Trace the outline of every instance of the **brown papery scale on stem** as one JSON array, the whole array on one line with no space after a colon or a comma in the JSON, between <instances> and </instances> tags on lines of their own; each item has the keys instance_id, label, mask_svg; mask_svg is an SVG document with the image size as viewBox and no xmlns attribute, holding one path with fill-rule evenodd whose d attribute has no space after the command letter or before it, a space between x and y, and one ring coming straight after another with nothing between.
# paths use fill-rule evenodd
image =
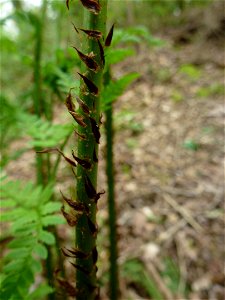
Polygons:
<instances>
[{"instance_id":1,"label":"brown papery scale on stem","mask_svg":"<svg viewBox=\"0 0 225 300\"><path fill-rule=\"evenodd\" d=\"M72 151L72 155L74 159L75 159L78 164L79 164L84 168L89 170L90 169L92 165L89 161L82 159L81 159L74 154L73 149Z\"/></svg>"},{"instance_id":2,"label":"brown papery scale on stem","mask_svg":"<svg viewBox=\"0 0 225 300\"><path fill-rule=\"evenodd\" d=\"M88 225L89 228L92 235L96 235L98 231L98 228L96 223L95 225L89 217L87 217Z\"/></svg>"},{"instance_id":3,"label":"brown papery scale on stem","mask_svg":"<svg viewBox=\"0 0 225 300\"><path fill-rule=\"evenodd\" d=\"M105 191L104 190L100 192L97 193L91 181L87 175L86 175L84 179L85 179L85 185L84 183L85 189L85 190L89 198L94 200L96 204L98 200L99 200L101 195L105 193Z\"/></svg>"},{"instance_id":4,"label":"brown papery scale on stem","mask_svg":"<svg viewBox=\"0 0 225 300\"><path fill-rule=\"evenodd\" d=\"M87 195L90 199L94 199L96 196L96 191L91 181L87 175L86 175L84 179L85 179L85 190L87 194Z\"/></svg>"},{"instance_id":5,"label":"brown papery scale on stem","mask_svg":"<svg viewBox=\"0 0 225 300\"><path fill-rule=\"evenodd\" d=\"M93 161L97 163L98 161L98 157L97 156L95 147L94 146L93 155Z\"/></svg>"},{"instance_id":6,"label":"brown papery scale on stem","mask_svg":"<svg viewBox=\"0 0 225 300\"><path fill-rule=\"evenodd\" d=\"M88 254L83 252L78 249L75 248L69 249L66 248L66 250L72 254L72 256L73 254L75 258L83 259L87 259L90 255L90 253Z\"/></svg>"},{"instance_id":7,"label":"brown papery scale on stem","mask_svg":"<svg viewBox=\"0 0 225 300\"><path fill-rule=\"evenodd\" d=\"M36 151L36 153L46 153L57 152L61 155L62 155L65 160L71 165L74 167L76 167L77 166L75 162L66 156L64 154L60 149L56 148L47 148L49 149L39 150L41 151Z\"/></svg>"},{"instance_id":8,"label":"brown papery scale on stem","mask_svg":"<svg viewBox=\"0 0 225 300\"><path fill-rule=\"evenodd\" d=\"M57 278L57 280L60 285L66 292L70 297L75 297L77 293L75 288L67 281L63 279L59 278Z\"/></svg>"},{"instance_id":9,"label":"brown papery scale on stem","mask_svg":"<svg viewBox=\"0 0 225 300\"><path fill-rule=\"evenodd\" d=\"M64 201L72 208L78 213L79 213L83 214L84 212L89 213L89 208L84 205L84 204L80 202L76 202L69 198L68 198L60 191L61 194Z\"/></svg>"},{"instance_id":10,"label":"brown papery scale on stem","mask_svg":"<svg viewBox=\"0 0 225 300\"><path fill-rule=\"evenodd\" d=\"M114 25L116 24L113 24L106 38L105 42L105 46L108 47L111 45L112 37L113 37Z\"/></svg>"},{"instance_id":11,"label":"brown papery scale on stem","mask_svg":"<svg viewBox=\"0 0 225 300\"><path fill-rule=\"evenodd\" d=\"M83 80L87 87L90 92L91 93L95 95L96 97L98 94L98 87L90 80L85 76L81 74L78 72L77 72L79 75Z\"/></svg>"},{"instance_id":12,"label":"brown papery scale on stem","mask_svg":"<svg viewBox=\"0 0 225 300\"><path fill-rule=\"evenodd\" d=\"M80 30L86 34L87 34L89 38L92 38L97 39L97 40L102 38L102 33L100 31L96 30L87 30L79 28L78 29Z\"/></svg>"},{"instance_id":13,"label":"brown papery scale on stem","mask_svg":"<svg viewBox=\"0 0 225 300\"><path fill-rule=\"evenodd\" d=\"M75 112L75 106L72 100L72 96L71 91L73 88L71 88L67 96L65 101L65 105L66 105L68 110L74 112Z\"/></svg>"},{"instance_id":14,"label":"brown papery scale on stem","mask_svg":"<svg viewBox=\"0 0 225 300\"><path fill-rule=\"evenodd\" d=\"M69 1L71 0L66 0L66 4L68 11L69 9Z\"/></svg>"},{"instance_id":15,"label":"brown papery scale on stem","mask_svg":"<svg viewBox=\"0 0 225 300\"><path fill-rule=\"evenodd\" d=\"M86 55L84 54L76 48L77 47L72 46L77 52L80 58L85 64L89 69L95 72L97 72L99 69L99 67L97 63L92 57L93 56Z\"/></svg>"},{"instance_id":16,"label":"brown papery scale on stem","mask_svg":"<svg viewBox=\"0 0 225 300\"><path fill-rule=\"evenodd\" d=\"M98 1L96 0L80 0L84 7L86 8L92 13L96 15L100 12L101 8L101 7Z\"/></svg>"},{"instance_id":17,"label":"brown papery scale on stem","mask_svg":"<svg viewBox=\"0 0 225 300\"><path fill-rule=\"evenodd\" d=\"M102 194L106 194L105 193L104 189L103 191L97 193L94 199L95 201L96 204L97 202L100 198Z\"/></svg>"},{"instance_id":18,"label":"brown papery scale on stem","mask_svg":"<svg viewBox=\"0 0 225 300\"><path fill-rule=\"evenodd\" d=\"M76 249L72 250L65 248L65 251L62 247L61 250L64 256L67 257L72 258L87 259L89 256L89 254L84 253L79 250ZM67 251L70 253L65 252Z\"/></svg>"},{"instance_id":19,"label":"brown papery scale on stem","mask_svg":"<svg viewBox=\"0 0 225 300\"><path fill-rule=\"evenodd\" d=\"M83 111L85 113L89 115L90 113L90 111L87 105L77 96L76 95L76 99L80 107Z\"/></svg>"},{"instance_id":20,"label":"brown papery scale on stem","mask_svg":"<svg viewBox=\"0 0 225 300\"><path fill-rule=\"evenodd\" d=\"M100 136L101 138L99 127L97 123L93 118L89 117L91 123L92 131L93 134L95 138L97 144L98 143L99 145L100 141Z\"/></svg>"},{"instance_id":21,"label":"brown papery scale on stem","mask_svg":"<svg viewBox=\"0 0 225 300\"><path fill-rule=\"evenodd\" d=\"M87 140L86 136L83 134L78 133L75 129L74 133L75 131L75 134L83 140Z\"/></svg>"},{"instance_id":22,"label":"brown papery scale on stem","mask_svg":"<svg viewBox=\"0 0 225 300\"><path fill-rule=\"evenodd\" d=\"M74 268L82 272L86 275L88 276L90 273L89 271L77 264L70 262L72 266L73 264Z\"/></svg>"},{"instance_id":23,"label":"brown papery scale on stem","mask_svg":"<svg viewBox=\"0 0 225 300\"><path fill-rule=\"evenodd\" d=\"M69 111L69 112L77 123L82 127L84 128L88 125L84 122L84 118L81 114L71 111Z\"/></svg>"},{"instance_id":24,"label":"brown papery scale on stem","mask_svg":"<svg viewBox=\"0 0 225 300\"><path fill-rule=\"evenodd\" d=\"M92 249L92 254L93 264L97 264L96 263L98 259L98 254L96 246L95 246L93 250Z\"/></svg>"},{"instance_id":25,"label":"brown papery scale on stem","mask_svg":"<svg viewBox=\"0 0 225 300\"><path fill-rule=\"evenodd\" d=\"M104 50L102 45L100 41L98 39L98 43L100 54L100 56L103 67L105 66L105 59Z\"/></svg>"},{"instance_id":26,"label":"brown papery scale on stem","mask_svg":"<svg viewBox=\"0 0 225 300\"><path fill-rule=\"evenodd\" d=\"M69 214L65 211L65 209L64 204L61 208L61 211L67 222L69 226L73 227L76 226L76 225L78 221L77 217L73 215Z\"/></svg>"}]
</instances>

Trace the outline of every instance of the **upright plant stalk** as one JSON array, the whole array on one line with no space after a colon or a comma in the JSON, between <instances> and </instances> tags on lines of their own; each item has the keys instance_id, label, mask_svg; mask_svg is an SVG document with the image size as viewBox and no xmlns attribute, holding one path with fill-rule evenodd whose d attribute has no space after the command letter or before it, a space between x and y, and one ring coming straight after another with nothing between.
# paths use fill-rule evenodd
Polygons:
<instances>
[{"instance_id":1,"label":"upright plant stalk","mask_svg":"<svg viewBox=\"0 0 225 300\"><path fill-rule=\"evenodd\" d=\"M48 1L44 0L43 1L41 12L41 16L40 20L38 19L37 18L37 23L35 28L36 30L36 41L34 57L34 95L33 93L34 108L35 114L39 117L41 117L43 106L42 94L41 61L42 52L43 36L43 29L47 6L47 2ZM36 161L37 179L37 183L40 184L44 184L44 176L43 163L43 159L40 155L36 154ZM35 150L39 150L41 149L37 149Z\"/></svg>"},{"instance_id":2,"label":"upright plant stalk","mask_svg":"<svg viewBox=\"0 0 225 300\"><path fill-rule=\"evenodd\" d=\"M117 243L117 237L116 214L116 210L114 192L115 194L114 187L115 183L114 178L114 169L113 146L113 134L114 136L113 127L113 108L111 102L109 106L105 113L106 119L105 123L106 135L106 167L108 199L108 206L109 226L109 230L110 244L109 248L110 262L110 299L114 300L118 299L119 293L119 286L118 269L117 260L118 256ZM107 69L104 75L104 81L105 85L109 84L111 78L110 69Z\"/></svg>"},{"instance_id":3,"label":"upright plant stalk","mask_svg":"<svg viewBox=\"0 0 225 300\"><path fill-rule=\"evenodd\" d=\"M81 82L80 95L81 101L79 113L82 117L83 123L79 121L78 138L78 150L77 154L78 158L77 173L77 201L82 203L89 211L79 217L76 227L76 248L87 256L85 259L78 257L76 259L76 300L92 300L97 299L98 294L98 290L96 274L97 270L96 264L97 260L97 251L96 247L97 227L96 223L97 201L101 194L96 192L97 188L98 150L100 135L99 131L100 121L100 95L103 76L104 60L102 43L103 39L90 38L87 34L82 32L83 36L83 43L82 52L90 57L93 57L97 65L92 63L91 65L80 55L81 59L85 62L85 67L81 75ZM81 1L85 8L84 17L84 29L97 31L104 35L106 22L107 8L107 0L83 0ZM93 9L93 3L96 8ZM94 56L90 55L91 52Z\"/></svg>"},{"instance_id":4,"label":"upright plant stalk","mask_svg":"<svg viewBox=\"0 0 225 300\"><path fill-rule=\"evenodd\" d=\"M44 102L43 97L42 84L42 80L41 63L42 59L43 39L44 27L47 11L47 0L42 0L41 15L37 22L35 27L36 33L36 41L34 57L34 94L33 98L34 102L34 110L36 115L40 118L44 115L48 118L49 116L48 104ZM48 174L45 174L44 167L46 164L48 168L46 173L50 172L50 159L48 155L47 160L37 153L36 156L36 167L37 185L44 185L49 178ZM53 257L51 249L51 246L48 246L48 255L46 261L46 275L49 285L53 286L54 277L53 266L54 262L53 261ZM55 293L51 293L47 296L49 300L55 300ZM36 148L36 151L41 150L38 148Z\"/></svg>"}]
</instances>

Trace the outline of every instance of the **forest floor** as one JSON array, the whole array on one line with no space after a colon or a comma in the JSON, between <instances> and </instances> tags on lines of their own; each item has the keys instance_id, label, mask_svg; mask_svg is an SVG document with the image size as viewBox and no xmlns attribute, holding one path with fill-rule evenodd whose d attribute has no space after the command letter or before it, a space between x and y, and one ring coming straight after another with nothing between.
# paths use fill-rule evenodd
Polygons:
<instances>
[{"instance_id":1,"label":"forest floor","mask_svg":"<svg viewBox=\"0 0 225 300\"><path fill-rule=\"evenodd\" d=\"M161 48L142 47L137 49L137 55L114 69L114 78L118 77L127 72L136 71L140 72L140 77L115 104L115 137L114 150L116 181L116 199L118 215L119 264L121 272L121 285L122 299L150 299L149 294L162 295L163 299L222 300L225 294L224 281L224 213L223 209L224 185L224 155L223 151L224 141L224 65L224 48L220 43L196 38L186 44L176 44L172 35L162 36L167 43ZM98 218L99 226L99 276L103 285L107 280L104 274L108 271L107 256L107 204L105 193L99 202ZM18 161L19 177L30 178L31 167L24 166L23 161L28 161L25 153ZM106 179L104 173L105 164L103 159L99 167L100 184L99 189L106 188ZM71 185L69 175L60 174L58 179L61 185ZM15 178L15 161L12 167L9 163L8 174ZM105 145L104 134L103 134L100 154L104 159ZM67 236L63 228L59 233L66 244ZM102 288L102 299L107 299L107 291Z\"/></svg>"},{"instance_id":2,"label":"forest floor","mask_svg":"<svg viewBox=\"0 0 225 300\"><path fill-rule=\"evenodd\" d=\"M137 50L139 54L128 62L114 70L115 77L130 71L130 64L134 71L139 71L142 77L115 103L115 138L114 151L116 171L116 198L118 211L119 261L124 278L121 282L122 292L122 299L149 299L148 290L154 293L154 288L145 278L146 274L154 279L155 285L165 299L200 299L223 300L225 295L224 282L224 201L224 78L224 47L213 41L193 39L191 43L178 45L167 35L165 47L159 49L146 48ZM106 218L106 202L102 201L99 208L99 218ZM103 182L101 186L105 186L105 176L101 173ZM104 263L104 250L100 255ZM100 273L105 273L104 266Z\"/></svg>"}]
</instances>

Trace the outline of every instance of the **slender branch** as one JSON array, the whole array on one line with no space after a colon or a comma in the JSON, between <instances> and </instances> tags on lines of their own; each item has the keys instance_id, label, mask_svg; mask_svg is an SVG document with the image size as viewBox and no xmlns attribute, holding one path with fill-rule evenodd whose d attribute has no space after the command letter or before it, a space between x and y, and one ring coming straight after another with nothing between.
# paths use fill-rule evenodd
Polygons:
<instances>
[{"instance_id":1,"label":"slender branch","mask_svg":"<svg viewBox=\"0 0 225 300\"><path fill-rule=\"evenodd\" d=\"M118 299L119 293L119 285L118 270L117 259L118 255L117 242L117 237L116 214L115 195L114 187L115 183L114 176L114 168L113 145L113 138L114 134L113 129L113 107L111 102L109 107L105 113L106 119L105 123L106 135L106 173L107 177L108 199L108 205L109 227L109 231L110 245L109 249L110 261L110 299L114 300ZM104 75L104 81L105 85L109 84L111 77L109 68Z\"/></svg>"}]
</instances>

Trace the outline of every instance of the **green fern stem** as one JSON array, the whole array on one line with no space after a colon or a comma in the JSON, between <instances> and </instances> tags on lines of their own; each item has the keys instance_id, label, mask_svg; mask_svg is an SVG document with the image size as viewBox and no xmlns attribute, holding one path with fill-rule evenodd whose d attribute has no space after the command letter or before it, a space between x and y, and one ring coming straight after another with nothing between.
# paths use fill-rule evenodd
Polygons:
<instances>
[{"instance_id":1,"label":"green fern stem","mask_svg":"<svg viewBox=\"0 0 225 300\"><path fill-rule=\"evenodd\" d=\"M115 186L114 173L114 168L113 145L113 138L114 134L113 129L113 106L111 102L108 108L105 112L106 122L105 120L106 138L106 172L107 178L108 200L108 205L109 227L109 232L110 244L109 248L110 262L110 299L114 300L118 299L119 295L119 286L118 269L117 260L118 256L117 241L116 213L115 197L114 193L115 191L114 184ZM104 81L105 85L108 85L111 79L110 69L108 68L104 75Z\"/></svg>"},{"instance_id":2,"label":"green fern stem","mask_svg":"<svg viewBox=\"0 0 225 300\"><path fill-rule=\"evenodd\" d=\"M42 87L41 63L42 56L43 36L43 32L44 22L46 15L47 5L47 1L43 0L42 7L42 13L41 18L36 20L35 32L36 42L34 52L34 63L33 67L34 81L34 88L33 101L35 114L40 117L41 117L43 108ZM44 171L43 164L44 166L44 161L43 157L37 154L36 157L36 169L37 183L40 184L44 184ZM36 152L37 151L41 149L35 148Z\"/></svg>"},{"instance_id":3,"label":"green fern stem","mask_svg":"<svg viewBox=\"0 0 225 300\"><path fill-rule=\"evenodd\" d=\"M77 300L91 300L95 299L98 293L96 273L97 271L96 262L94 257L94 253L96 245L96 240L97 232L90 228L90 220L92 224L96 224L96 220L97 204L87 195L87 191L85 187L85 180L86 182L88 177L94 188L97 189L97 178L98 164L93 155L98 156L98 144L92 130L91 122L82 110L79 112L84 116L87 126L84 128L80 126L79 127L78 133L85 136L85 140L78 138L78 157L81 159L85 159L91 163L91 167L88 171L79 164L77 168L77 201L80 201L88 207L90 211L88 215L84 214L79 219L76 228L76 247L84 253L90 253L90 256L86 259L76 259L76 264L80 266L76 273ZM100 94L103 76L103 67L101 59L100 50L98 43L95 39L88 39L86 35L82 37L86 39L83 43L83 53L89 53L93 52L95 56L95 60L101 68L96 73L85 68L83 74L98 87L99 92L97 96L91 95L82 80L81 83L80 97L90 110L90 117L95 120L98 125L100 125ZM97 15L91 13L85 9L84 16L84 28L90 30L96 30L101 31L104 36L105 32L105 27L107 11L107 0L98 1L101 6L101 11Z\"/></svg>"}]
</instances>

